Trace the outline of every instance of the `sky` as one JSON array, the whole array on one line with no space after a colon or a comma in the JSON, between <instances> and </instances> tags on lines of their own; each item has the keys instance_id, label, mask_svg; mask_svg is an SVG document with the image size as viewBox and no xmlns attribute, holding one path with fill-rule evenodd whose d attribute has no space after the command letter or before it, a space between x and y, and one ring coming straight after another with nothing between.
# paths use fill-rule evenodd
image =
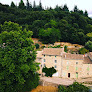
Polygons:
<instances>
[{"instance_id":1,"label":"sky","mask_svg":"<svg viewBox=\"0 0 92 92\"><path fill-rule=\"evenodd\" d=\"M73 10L74 6L77 5L78 9L81 10L85 11L86 9L88 11L89 17L92 17L92 0L41 0L42 6L44 7L48 7L46 6L50 7L50 5L53 9L56 5L60 6L64 6L66 3L67 5L69 9L69 10ZM21 0L4 0L0 0L0 3L5 4L6 4L10 5L11 3L11 1L12 1L16 4L18 5L20 1ZM35 0L36 3L36 5L38 5L40 0ZM31 2L32 5L34 0L29 0L29 2ZM26 3L27 0L22 0Z\"/></svg>"}]
</instances>

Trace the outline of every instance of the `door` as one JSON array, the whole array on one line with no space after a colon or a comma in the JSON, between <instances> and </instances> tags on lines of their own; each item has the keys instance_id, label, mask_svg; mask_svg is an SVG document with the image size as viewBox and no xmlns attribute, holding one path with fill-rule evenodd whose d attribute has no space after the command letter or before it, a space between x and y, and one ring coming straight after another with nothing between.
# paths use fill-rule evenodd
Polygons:
<instances>
[{"instance_id":1,"label":"door","mask_svg":"<svg viewBox=\"0 0 92 92\"><path fill-rule=\"evenodd\" d=\"M78 78L78 72L76 72L76 78Z\"/></svg>"},{"instance_id":2,"label":"door","mask_svg":"<svg viewBox=\"0 0 92 92\"><path fill-rule=\"evenodd\" d=\"M70 73L68 73L68 77L70 78Z\"/></svg>"}]
</instances>

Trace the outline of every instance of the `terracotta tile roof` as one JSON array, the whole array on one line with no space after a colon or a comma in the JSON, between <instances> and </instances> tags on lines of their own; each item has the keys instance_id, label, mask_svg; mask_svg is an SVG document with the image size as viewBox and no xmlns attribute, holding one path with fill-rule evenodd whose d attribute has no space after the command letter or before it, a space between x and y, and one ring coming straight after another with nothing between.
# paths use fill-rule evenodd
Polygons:
<instances>
[{"instance_id":1,"label":"terracotta tile roof","mask_svg":"<svg viewBox=\"0 0 92 92\"><path fill-rule=\"evenodd\" d=\"M46 55L61 55L62 52L64 52L63 48L44 48L43 53L41 54Z\"/></svg>"},{"instance_id":2,"label":"terracotta tile roof","mask_svg":"<svg viewBox=\"0 0 92 92\"><path fill-rule=\"evenodd\" d=\"M92 52L89 52L88 55L91 60L92 60Z\"/></svg>"},{"instance_id":3,"label":"terracotta tile roof","mask_svg":"<svg viewBox=\"0 0 92 92\"><path fill-rule=\"evenodd\" d=\"M79 54L75 54L65 53L65 55L64 53L62 57L65 59L72 59L79 60L83 60L84 58L84 56Z\"/></svg>"},{"instance_id":4,"label":"terracotta tile roof","mask_svg":"<svg viewBox=\"0 0 92 92\"><path fill-rule=\"evenodd\" d=\"M91 57L92 56L92 52L90 52Z\"/></svg>"},{"instance_id":5,"label":"terracotta tile roof","mask_svg":"<svg viewBox=\"0 0 92 92\"><path fill-rule=\"evenodd\" d=\"M88 56L86 57L84 57L83 65L84 64L92 64L92 62Z\"/></svg>"}]
</instances>

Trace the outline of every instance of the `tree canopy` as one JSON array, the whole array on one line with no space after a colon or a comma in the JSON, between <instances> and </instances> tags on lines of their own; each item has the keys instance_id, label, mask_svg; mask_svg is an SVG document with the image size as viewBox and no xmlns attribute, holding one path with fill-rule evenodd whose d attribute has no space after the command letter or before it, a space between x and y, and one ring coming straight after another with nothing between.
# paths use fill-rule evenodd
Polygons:
<instances>
[{"instance_id":1,"label":"tree canopy","mask_svg":"<svg viewBox=\"0 0 92 92\"><path fill-rule=\"evenodd\" d=\"M42 73L43 72L46 74L44 75L48 77L49 75L51 78L53 74L56 73L56 69L53 67L50 68L45 67L42 69Z\"/></svg>"},{"instance_id":2,"label":"tree canopy","mask_svg":"<svg viewBox=\"0 0 92 92\"><path fill-rule=\"evenodd\" d=\"M30 31L25 30L27 29L22 30L20 26L19 28L19 25L15 23L9 22L5 22L4 24L7 23L4 28L5 31L1 32L0 37L0 92L14 92L23 91L21 92L29 91L34 88L38 85L39 78L37 73L35 72L39 69L38 65L39 64L35 62L36 57L36 53L34 49L36 47L33 44L33 42L31 38L32 34L32 32ZM13 24L13 26L8 26L12 24ZM5 26L3 25L1 25L3 26ZM15 26L15 30L14 28ZM18 29L20 30L17 30Z\"/></svg>"},{"instance_id":3,"label":"tree canopy","mask_svg":"<svg viewBox=\"0 0 92 92\"><path fill-rule=\"evenodd\" d=\"M70 86L66 88L65 86L61 85L58 86L58 92L89 92L89 88L77 82L75 82L71 85L68 85Z\"/></svg>"},{"instance_id":4,"label":"tree canopy","mask_svg":"<svg viewBox=\"0 0 92 92\"><path fill-rule=\"evenodd\" d=\"M39 33L39 37L43 42L44 43L53 43L60 40L60 33L58 29L53 28L49 28L45 30L43 29L41 29Z\"/></svg>"},{"instance_id":5,"label":"tree canopy","mask_svg":"<svg viewBox=\"0 0 92 92\"><path fill-rule=\"evenodd\" d=\"M20 0L19 4L17 6L13 3L15 2L11 2L11 6L7 5L0 4L0 25L2 25L3 25L5 21L11 21L17 23L22 26L22 31L25 27L27 30L31 30L33 33L32 37L37 38L38 38L43 41L41 42L48 43L54 43L56 41L61 41L74 43L78 44L85 45L85 41L86 42L89 40L91 40L90 37L87 36L87 34L92 32L92 20L89 16L88 18L88 14L86 10L85 11L81 10L75 5L73 11L71 11L69 10L67 5L59 6L57 4L55 8L49 7L45 7L45 10L44 7L42 5L41 0L38 5L37 5L35 1L33 2L33 6L29 0L26 0L26 5L23 0ZM55 41L50 41L44 42L47 40L39 36L40 32L40 30L44 29L43 32L43 34L45 29L46 30L48 34L48 30L49 28L52 29L56 29L52 31L54 32L52 33L56 33L56 30L58 30L59 34L58 36L59 40L52 39ZM53 36L52 36L53 38L55 37ZM51 37L50 35L49 38ZM44 34L42 35L44 36ZM0 27L1 29L1 26ZM57 37L57 34L56 35Z\"/></svg>"}]
</instances>

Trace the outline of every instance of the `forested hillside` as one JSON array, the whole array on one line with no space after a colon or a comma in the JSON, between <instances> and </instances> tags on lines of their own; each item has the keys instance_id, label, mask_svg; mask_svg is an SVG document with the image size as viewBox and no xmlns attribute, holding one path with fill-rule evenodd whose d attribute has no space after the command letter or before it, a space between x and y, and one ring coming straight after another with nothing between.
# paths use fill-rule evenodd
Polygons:
<instances>
[{"instance_id":1,"label":"forested hillside","mask_svg":"<svg viewBox=\"0 0 92 92\"><path fill-rule=\"evenodd\" d=\"M56 5L57 6L53 9L50 7L44 9L41 2L39 2L39 5L36 5L36 2L34 1L33 5L27 0L27 2L26 4L21 0L18 6L15 5L14 2L11 2L11 5L4 5L0 4L0 32L3 31L2 24L6 25L5 24L4 21L11 21L17 23L22 26L23 30L25 28L28 30L33 31L33 36L34 38L38 38L44 43L54 43L56 41L60 41L69 42L73 43L80 44L84 45L88 40L92 41L92 19L88 17L88 15L87 11L83 11L78 9L76 5L73 10L74 11L69 11L68 7L69 6L65 5L63 7Z\"/></svg>"}]
</instances>

